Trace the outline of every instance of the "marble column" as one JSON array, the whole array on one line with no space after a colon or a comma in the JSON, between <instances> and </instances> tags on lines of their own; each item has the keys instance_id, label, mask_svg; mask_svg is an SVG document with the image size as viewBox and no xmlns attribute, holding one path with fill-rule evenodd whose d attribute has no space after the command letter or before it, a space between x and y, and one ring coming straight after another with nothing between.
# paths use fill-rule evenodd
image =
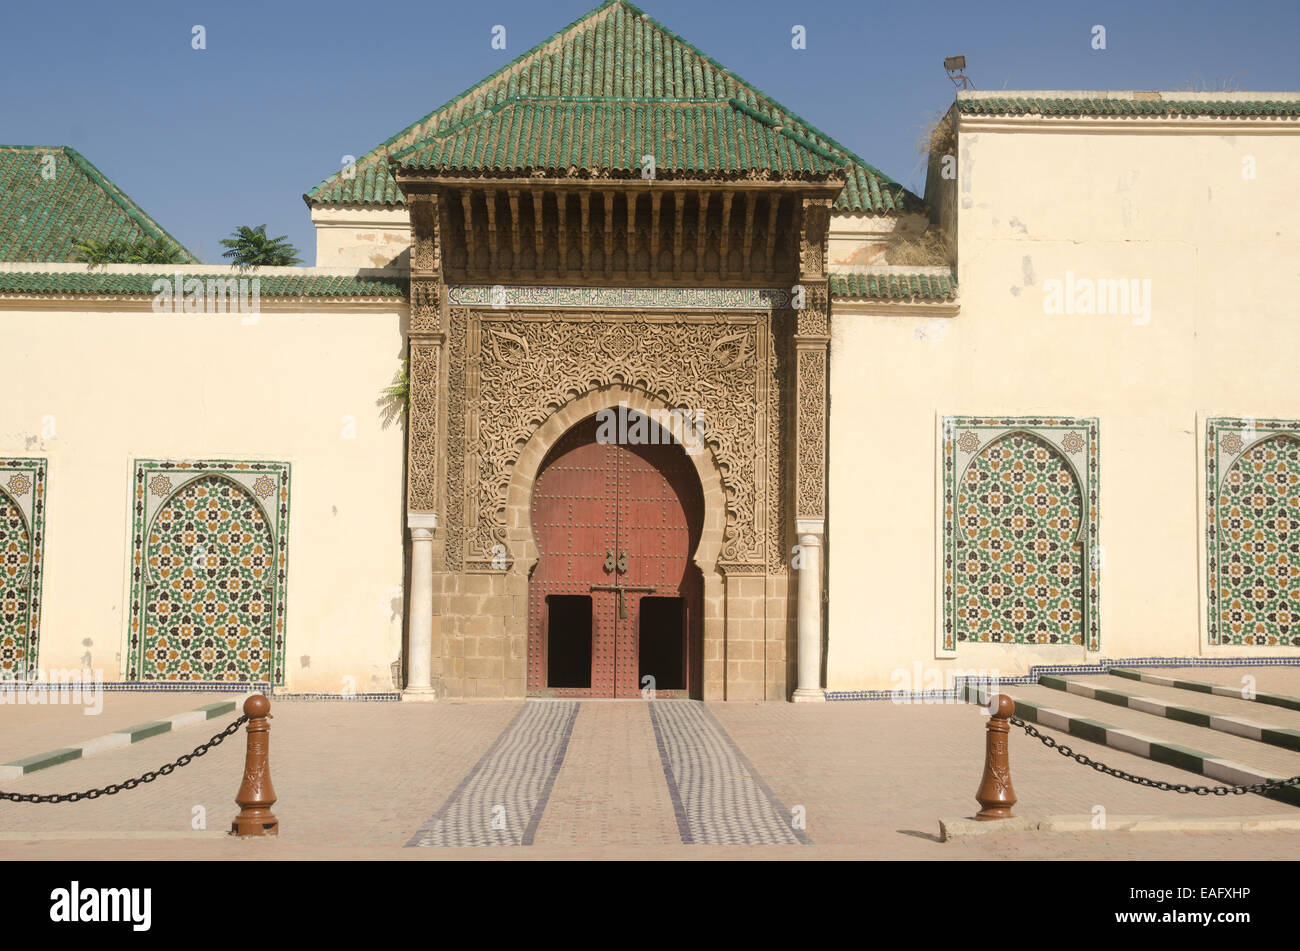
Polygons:
<instances>
[{"instance_id":1,"label":"marble column","mask_svg":"<svg viewBox=\"0 0 1300 951\"><path fill-rule=\"evenodd\" d=\"M820 684L822 655L822 585L821 574L823 523L819 520L799 519L798 526L799 561L797 591L797 653L798 685L791 698L793 702L811 702L824 701L825 697Z\"/></svg>"},{"instance_id":2,"label":"marble column","mask_svg":"<svg viewBox=\"0 0 1300 951\"><path fill-rule=\"evenodd\" d=\"M410 513L407 518L411 539L411 582L409 608L407 683L402 695L403 701L429 701L437 698L431 681L432 668L433 622L433 546L437 517L433 514Z\"/></svg>"}]
</instances>

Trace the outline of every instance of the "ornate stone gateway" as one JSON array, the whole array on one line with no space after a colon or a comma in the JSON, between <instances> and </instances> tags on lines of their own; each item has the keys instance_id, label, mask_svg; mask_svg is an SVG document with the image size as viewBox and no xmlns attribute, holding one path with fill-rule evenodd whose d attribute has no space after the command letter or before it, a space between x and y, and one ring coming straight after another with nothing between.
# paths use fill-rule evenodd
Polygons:
<instances>
[{"instance_id":1,"label":"ornate stone gateway","mask_svg":"<svg viewBox=\"0 0 1300 951\"><path fill-rule=\"evenodd\" d=\"M683 690L711 699L821 699L822 584L829 327L826 242L832 204L846 187L874 180L860 161L628 5L604 6L385 146L367 165L366 181L391 181L411 220L407 520L412 542L406 697L517 696L546 689L634 696L647 654L673 683L669 652L634 639L648 615L662 629L679 609L698 636L681 657ZM692 550L670 541L683 525L644 534L641 565L629 538L627 574L618 572L622 495L593 484L591 510L560 519L544 462L603 448L561 445L569 431L601 410L622 405L639 412L678 414L673 434L684 443L681 419L699 420L700 451L687 456L701 495ZM654 544L687 568L675 578L644 579L637 574ZM599 516L599 531L569 538L570 527ZM579 631L562 651L560 629ZM642 460L662 477L664 461ZM611 546L616 570L602 569Z\"/></svg>"},{"instance_id":2,"label":"ornate stone gateway","mask_svg":"<svg viewBox=\"0 0 1300 951\"><path fill-rule=\"evenodd\" d=\"M547 458L532 490L531 522L540 557L529 584L528 689L529 695L615 697L698 695L702 670L700 572L690 559L699 542L703 519L703 498L699 481L682 447L647 417L636 415L646 442L632 440L608 441L597 416L572 428Z\"/></svg>"},{"instance_id":3,"label":"ornate stone gateway","mask_svg":"<svg viewBox=\"0 0 1300 951\"><path fill-rule=\"evenodd\" d=\"M634 179L601 193L627 198L625 215L604 215L605 228L627 225L611 235L585 214L572 257L589 261L598 247L629 247L627 278L643 273L660 284L599 283L614 265L550 272L564 263L526 256L523 236L540 232L543 249L570 241L563 224L594 192L542 188L527 203L508 201L489 183L397 167L413 219L408 512L413 541L411 681L418 695L521 696L543 682L529 650L530 582L541 552L531 516L534 483L544 460L570 428L604 408L618 406L700 422L700 451L689 457L704 492L700 541L693 556L703 590L700 673L688 689L705 698L787 699L793 686L798 642L811 696L819 697L821 618L820 550L824 512L827 304L824 246L833 181L820 186L765 183L737 202L731 189L695 180L665 209L655 182ZM674 284L671 256L660 274L655 235L682 234L678 248L695 247L690 271L705 284ZM723 265L728 256L707 250L720 232L745 250L734 272ZM611 681L618 696L637 692L639 671L632 665ZM573 690L607 691L599 638L593 645L596 681ZM442 234L455 235L464 265L450 268L443 257ZM804 637L796 638L795 582L802 600ZM757 214L736 214L735 206L771 208L763 228ZM759 288L741 282L756 274L781 281ZM588 591L598 631L603 601ZM548 283L516 283L532 272L547 275Z\"/></svg>"}]
</instances>

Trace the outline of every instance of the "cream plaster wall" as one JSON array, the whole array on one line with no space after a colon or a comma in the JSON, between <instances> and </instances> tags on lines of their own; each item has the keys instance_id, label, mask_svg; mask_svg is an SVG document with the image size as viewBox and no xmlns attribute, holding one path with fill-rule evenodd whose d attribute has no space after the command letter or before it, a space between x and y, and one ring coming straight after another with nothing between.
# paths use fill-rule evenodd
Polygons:
<instances>
[{"instance_id":1,"label":"cream plaster wall","mask_svg":"<svg viewBox=\"0 0 1300 951\"><path fill-rule=\"evenodd\" d=\"M1033 663L1083 662L1084 648L959 644L956 660L936 661L938 417L945 415L1066 415L1100 417L1101 657L1284 654L1296 650L1205 647L1202 473L1204 414L1300 418L1296 365L1300 336L1295 290L1300 248L1295 182L1300 180L1300 123L1258 119L1211 125L1165 121L1134 123L965 121L961 122L958 195L960 312L954 317L922 316L903 307L834 305L831 356L828 689L922 687L895 674L901 669L982 668L1020 675ZM1045 280L1063 280L1068 270L1078 278L1134 278L1151 281L1151 316L1045 314ZM1253 157L1257 178L1243 178L1246 157Z\"/></svg>"},{"instance_id":2,"label":"cream plaster wall","mask_svg":"<svg viewBox=\"0 0 1300 951\"><path fill-rule=\"evenodd\" d=\"M374 268L408 267L411 238L409 214L404 207L389 209L357 209L320 206L312 209L311 216L317 235L316 266L323 267Z\"/></svg>"},{"instance_id":3,"label":"cream plaster wall","mask_svg":"<svg viewBox=\"0 0 1300 951\"><path fill-rule=\"evenodd\" d=\"M830 271L847 272L858 270L866 266L885 264L889 249L898 238L917 235L925 231L931 222L923 215L883 216L856 214L838 214L832 216L828 236L828 258Z\"/></svg>"},{"instance_id":4,"label":"cream plaster wall","mask_svg":"<svg viewBox=\"0 0 1300 951\"><path fill-rule=\"evenodd\" d=\"M44 584L39 667L82 667L85 654L109 681L120 679L125 667L132 465L135 458L222 458L283 460L292 463L287 592L286 683L288 690L341 692L351 676L357 691L393 690L390 666L401 654L403 602L403 436L399 427L381 428L376 400L402 358L403 304L276 304L265 300L254 324L237 315L153 314L147 302L83 303L0 300L0 336L6 357L0 380L0 454L48 458ZM355 438L345 438L346 416L355 419Z\"/></svg>"}]
</instances>

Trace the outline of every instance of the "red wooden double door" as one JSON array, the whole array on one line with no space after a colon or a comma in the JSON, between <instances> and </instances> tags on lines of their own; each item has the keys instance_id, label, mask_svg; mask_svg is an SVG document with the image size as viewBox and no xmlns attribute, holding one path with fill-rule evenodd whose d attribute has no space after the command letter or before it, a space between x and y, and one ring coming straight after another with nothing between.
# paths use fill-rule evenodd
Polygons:
<instances>
[{"instance_id":1,"label":"red wooden double door","mask_svg":"<svg viewBox=\"0 0 1300 951\"><path fill-rule=\"evenodd\" d=\"M651 441L635 444L598 440L599 423L594 417L570 429L549 454L533 484L530 519L540 556L529 583L528 691L534 695L632 698L652 689L656 697L700 696L702 668L702 589L700 575L692 560L702 526L703 498L697 474L683 447L649 421L643 430Z\"/></svg>"}]
</instances>

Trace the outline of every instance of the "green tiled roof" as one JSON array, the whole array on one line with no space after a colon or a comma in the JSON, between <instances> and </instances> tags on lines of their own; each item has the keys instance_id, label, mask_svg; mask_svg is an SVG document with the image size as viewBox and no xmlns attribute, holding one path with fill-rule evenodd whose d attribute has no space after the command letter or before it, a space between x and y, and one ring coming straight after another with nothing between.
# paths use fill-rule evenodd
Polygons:
<instances>
[{"instance_id":1,"label":"green tiled roof","mask_svg":"<svg viewBox=\"0 0 1300 951\"><path fill-rule=\"evenodd\" d=\"M1110 116L1262 116L1300 116L1300 101L1264 100L1169 100L1161 98L1139 99L1115 98L959 98L956 105L960 113L970 115L1023 115L1103 117Z\"/></svg>"},{"instance_id":2,"label":"green tiled roof","mask_svg":"<svg viewBox=\"0 0 1300 951\"><path fill-rule=\"evenodd\" d=\"M350 179L340 171L304 195L309 204L402 204L404 199L389 170L389 155L418 168L498 170L581 168L615 173L639 167L641 155L654 154L659 170L727 175L762 171L778 177L806 177L842 168L849 181L834 206L839 210L888 214L922 210L923 201L829 137L748 84L625 0L610 0L360 158Z\"/></svg>"},{"instance_id":3,"label":"green tiled roof","mask_svg":"<svg viewBox=\"0 0 1300 951\"><path fill-rule=\"evenodd\" d=\"M79 153L67 146L0 146L0 261L67 262L75 260L74 246L80 241L137 240L145 237L177 245L183 251L185 263L197 263L197 259ZM54 178L43 177L42 170L49 167L44 157L53 156Z\"/></svg>"},{"instance_id":4,"label":"green tiled roof","mask_svg":"<svg viewBox=\"0 0 1300 951\"><path fill-rule=\"evenodd\" d=\"M433 135L394 155L395 162L409 168L454 168L472 170L515 171L540 168L554 173L570 166L639 175L642 155L653 154L658 172L713 173L719 170L772 171L784 176L817 175L844 167L848 160L770 120L764 121L736 108L731 102L632 100L627 99L592 101L569 98L530 98L512 100L474 122L449 133Z\"/></svg>"},{"instance_id":5,"label":"green tiled roof","mask_svg":"<svg viewBox=\"0 0 1300 951\"><path fill-rule=\"evenodd\" d=\"M154 296L153 283L159 279L174 279L176 273L163 270L132 273L107 273L95 268L86 271L64 272L28 272L0 271L0 294L27 295ZM404 277L305 274L301 275L261 274L253 270L246 273L184 273L185 279L196 278L206 283L208 279L257 278L259 297L322 297L326 298L381 297L405 298L408 281Z\"/></svg>"},{"instance_id":6,"label":"green tiled roof","mask_svg":"<svg viewBox=\"0 0 1300 951\"><path fill-rule=\"evenodd\" d=\"M892 300L922 302L948 302L956 299L957 282L952 275L918 274L871 274L857 273L833 274L829 278L830 290L833 297L872 300Z\"/></svg>"},{"instance_id":7,"label":"green tiled roof","mask_svg":"<svg viewBox=\"0 0 1300 951\"><path fill-rule=\"evenodd\" d=\"M176 272L163 269L129 273L108 273L98 268L82 271L0 271L0 295L17 296L61 295L143 297L154 297L153 283L160 278L173 279ZM408 292L408 280L400 276L374 276L306 274L301 275L261 274L254 270L243 274L233 271L222 273L184 273L184 278L227 279L243 276L260 278L259 295L263 297L380 298L404 299ZM833 298L852 299L929 301L953 301L956 296L956 280L947 275L919 274L851 274L830 274L830 288Z\"/></svg>"}]
</instances>

